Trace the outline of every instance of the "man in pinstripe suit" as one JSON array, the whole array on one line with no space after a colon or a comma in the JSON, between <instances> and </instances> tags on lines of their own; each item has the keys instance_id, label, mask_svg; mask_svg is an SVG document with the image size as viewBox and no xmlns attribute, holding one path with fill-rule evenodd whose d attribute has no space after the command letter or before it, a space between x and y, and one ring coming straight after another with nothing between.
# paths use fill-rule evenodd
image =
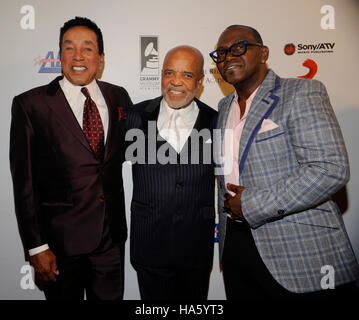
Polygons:
<instances>
[{"instance_id":1,"label":"man in pinstripe suit","mask_svg":"<svg viewBox=\"0 0 359 320\"><path fill-rule=\"evenodd\" d=\"M130 161L132 147L142 142L137 151L137 161L132 159L133 187L131 210L130 254L132 264L137 272L140 292L142 300L154 300L207 299L209 278L213 257L215 213L214 204L214 167L211 160L212 148L211 132L215 125L217 112L194 97L203 80L203 55L196 49L189 46L180 46L169 51L165 57L162 73L162 96L136 105L128 111L126 123L127 134L140 133L137 140L127 148L126 159ZM145 159L138 159L144 149ZM196 133L202 133L200 138Z\"/></svg>"},{"instance_id":2,"label":"man in pinstripe suit","mask_svg":"<svg viewBox=\"0 0 359 320\"><path fill-rule=\"evenodd\" d=\"M338 206L332 201L331 196L349 181L349 167L347 153L341 132L325 88L318 80L282 79L266 66L269 50L264 44L258 32L251 27L235 25L227 28L220 36L217 49L210 54L224 80L235 87L235 92L219 101L218 128L233 130L235 136L229 142L224 139L220 145L224 162L219 182L220 236L220 251L227 299L310 298L325 298L356 294L355 281L359 276L359 267L348 237ZM225 169L229 162L235 163L233 172ZM336 290L322 290L328 288Z\"/></svg>"}]
</instances>

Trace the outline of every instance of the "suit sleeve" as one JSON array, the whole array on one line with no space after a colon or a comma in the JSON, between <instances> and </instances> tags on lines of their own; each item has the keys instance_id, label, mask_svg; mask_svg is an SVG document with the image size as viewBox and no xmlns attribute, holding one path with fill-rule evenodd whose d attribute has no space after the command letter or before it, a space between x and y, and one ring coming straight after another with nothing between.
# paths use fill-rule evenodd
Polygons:
<instances>
[{"instance_id":1,"label":"suit sleeve","mask_svg":"<svg viewBox=\"0 0 359 320\"><path fill-rule=\"evenodd\" d=\"M125 88L121 87L120 86L121 92L121 93L123 96L124 101L124 105L125 109L129 107L132 107L133 105L133 103L129 95L129 94Z\"/></svg>"},{"instance_id":2,"label":"suit sleeve","mask_svg":"<svg viewBox=\"0 0 359 320\"><path fill-rule=\"evenodd\" d=\"M120 93L123 97L123 102L124 100L123 107L123 115L125 118L120 120L119 125L120 135L121 137L125 137L126 133L129 114L133 108L133 103L127 91L127 90L122 87L119 88L121 89ZM125 141L124 146L126 149L126 143Z\"/></svg>"},{"instance_id":3,"label":"suit sleeve","mask_svg":"<svg viewBox=\"0 0 359 320\"><path fill-rule=\"evenodd\" d=\"M304 210L314 207L327 199L348 182L349 178L349 166L347 153L341 131L328 97L325 87L318 81L302 81L293 100L292 106L288 105L288 108L293 108L287 121L287 128L291 143L296 159L292 160L285 159L281 161L296 161L296 168L288 175L284 176L273 185L263 188L257 187L244 189L241 199L243 214L250 225L255 228L263 224L283 218L286 214L305 214Z\"/></svg>"},{"instance_id":4,"label":"suit sleeve","mask_svg":"<svg viewBox=\"0 0 359 320\"><path fill-rule=\"evenodd\" d=\"M10 133L10 168L12 176L15 205L15 210L17 218L20 235L23 243L24 249L27 250L43 245L47 241L41 233L41 228L38 217L38 210L36 200L36 188L34 183L33 168L33 150L35 137L33 127L28 115L25 111L19 97L15 97L12 106L12 115Z\"/></svg>"}]
</instances>

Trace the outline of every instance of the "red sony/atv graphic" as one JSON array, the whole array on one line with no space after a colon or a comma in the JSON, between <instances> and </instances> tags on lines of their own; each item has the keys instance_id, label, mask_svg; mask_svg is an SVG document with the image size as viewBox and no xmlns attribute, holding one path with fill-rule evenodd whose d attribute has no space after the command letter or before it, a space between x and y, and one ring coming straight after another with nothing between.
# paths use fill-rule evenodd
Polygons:
<instances>
[{"instance_id":1,"label":"red sony/atv graphic","mask_svg":"<svg viewBox=\"0 0 359 320\"><path fill-rule=\"evenodd\" d=\"M304 61L302 65L305 67L307 67L309 69L308 73L302 76L298 76L298 78L301 78L312 79L315 75L317 73L318 67L315 61L310 59L308 59Z\"/></svg>"},{"instance_id":2,"label":"red sony/atv graphic","mask_svg":"<svg viewBox=\"0 0 359 320\"><path fill-rule=\"evenodd\" d=\"M284 51L286 55L291 55L295 53L295 49L296 49L295 45L292 43L285 45L284 50Z\"/></svg>"}]
</instances>

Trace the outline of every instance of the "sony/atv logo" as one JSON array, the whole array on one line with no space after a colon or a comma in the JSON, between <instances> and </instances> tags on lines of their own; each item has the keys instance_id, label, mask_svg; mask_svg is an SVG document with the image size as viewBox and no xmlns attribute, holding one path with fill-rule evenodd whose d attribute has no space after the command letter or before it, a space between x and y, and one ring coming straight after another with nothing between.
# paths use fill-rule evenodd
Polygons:
<instances>
[{"instance_id":1,"label":"sony/atv logo","mask_svg":"<svg viewBox=\"0 0 359 320\"><path fill-rule=\"evenodd\" d=\"M327 43L309 44L299 44L297 45L298 53L305 53L303 52L304 50L307 54L309 50L312 53L316 51L325 52L333 52L334 46L335 46L335 42L331 43Z\"/></svg>"}]
</instances>

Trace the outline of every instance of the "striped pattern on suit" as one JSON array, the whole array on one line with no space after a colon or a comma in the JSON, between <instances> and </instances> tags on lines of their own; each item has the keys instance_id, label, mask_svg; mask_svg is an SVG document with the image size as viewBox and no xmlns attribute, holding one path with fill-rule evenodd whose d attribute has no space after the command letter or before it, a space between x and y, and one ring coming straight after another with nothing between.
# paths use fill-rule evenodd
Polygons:
<instances>
[{"instance_id":1,"label":"striped pattern on suit","mask_svg":"<svg viewBox=\"0 0 359 320\"><path fill-rule=\"evenodd\" d=\"M160 164L157 158L155 163L149 164L148 150L159 152L165 148L170 152L176 152L165 140L154 141L158 135L156 123L162 97L143 102L136 105L128 111L126 130L138 128L145 134L146 159L144 164L136 163L132 165L133 183L133 196L131 206L131 223L130 248L131 262L140 265L155 267L174 266L180 268L192 268L207 267L212 265L213 255L215 218L214 197L214 187L215 183L214 168L211 158L203 161L203 154L206 150L212 152L211 135L199 139L199 143L194 145L193 130L179 156L176 153L177 164ZM193 129L199 130L206 129L214 129L218 112L196 99L199 109L199 113ZM198 153L200 161L198 164L190 162L193 152ZM180 164L180 158L184 156L185 150L188 150L188 164ZM149 134L151 123L155 128L154 135Z\"/></svg>"}]
</instances>

